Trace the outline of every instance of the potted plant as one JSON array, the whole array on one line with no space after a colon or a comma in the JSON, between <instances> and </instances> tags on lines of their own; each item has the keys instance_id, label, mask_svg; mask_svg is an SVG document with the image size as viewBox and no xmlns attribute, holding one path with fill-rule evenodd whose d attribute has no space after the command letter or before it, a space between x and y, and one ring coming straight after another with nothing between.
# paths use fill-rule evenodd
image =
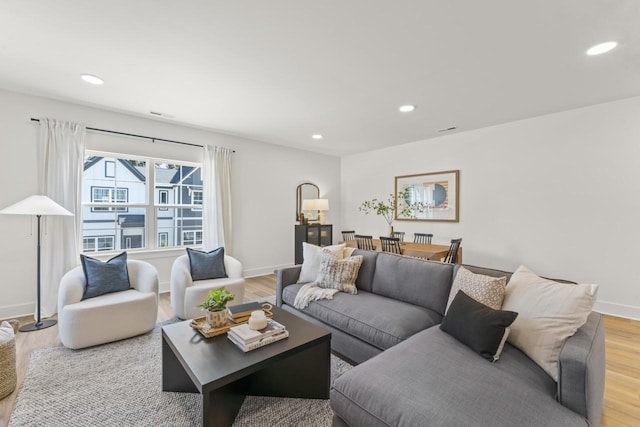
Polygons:
<instances>
[{"instance_id":1,"label":"potted plant","mask_svg":"<svg viewBox=\"0 0 640 427\"><path fill-rule=\"evenodd\" d=\"M376 198L363 202L358 210L367 214L373 212L384 217L390 228L389 237L394 237L393 223L397 216L396 209L399 215L404 217L415 218L417 212L423 211L427 208L426 204L419 202L411 202L406 191L398 192L398 197L397 204L393 194L390 194L388 200L379 200Z\"/></svg>"},{"instance_id":2,"label":"potted plant","mask_svg":"<svg viewBox=\"0 0 640 427\"><path fill-rule=\"evenodd\" d=\"M226 307L227 303L233 300L235 296L224 287L210 290L204 302L196 307L207 310L207 321L212 328L217 328L226 325L228 316Z\"/></svg>"}]
</instances>

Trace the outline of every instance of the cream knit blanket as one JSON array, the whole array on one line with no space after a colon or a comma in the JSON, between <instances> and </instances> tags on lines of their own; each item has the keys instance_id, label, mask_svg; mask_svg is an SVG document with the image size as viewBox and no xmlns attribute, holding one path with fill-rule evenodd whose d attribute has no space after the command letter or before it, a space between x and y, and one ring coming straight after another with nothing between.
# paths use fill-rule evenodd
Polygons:
<instances>
[{"instance_id":1,"label":"cream knit blanket","mask_svg":"<svg viewBox=\"0 0 640 427\"><path fill-rule=\"evenodd\" d=\"M338 289L334 289L322 288L315 285L315 283L309 283L302 286L298 292L295 299L294 304L295 309L303 309L307 307L311 301L316 301L322 299L333 299L333 295L339 291Z\"/></svg>"}]
</instances>

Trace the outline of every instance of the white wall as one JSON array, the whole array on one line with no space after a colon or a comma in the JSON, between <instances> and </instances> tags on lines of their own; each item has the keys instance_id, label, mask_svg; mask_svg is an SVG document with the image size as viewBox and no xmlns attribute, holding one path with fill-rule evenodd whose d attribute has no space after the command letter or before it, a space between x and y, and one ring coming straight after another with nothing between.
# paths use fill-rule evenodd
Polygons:
<instances>
[{"instance_id":1,"label":"white wall","mask_svg":"<svg viewBox=\"0 0 640 427\"><path fill-rule=\"evenodd\" d=\"M0 180L3 184L0 194L0 209L38 192L37 182L36 147L37 125L30 122L30 117L48 117L79 122L88 126L187 142L224 146L234 149L232 180L233 199L234 255L242 261L247 276L273 272L274 268L293 264L294 254L295 196L296 185L309 180L319 185L322 196L330 199L331 209L327 216L328 221L337 221L340 208L340 158L267 144L255 141L108 111L6 91L0 91ZM0 318L32 313L35 299L35 236L31 232L31 220L27 217L3 215L0 219L0 233L3 243L0 247ZM130 151L135 154L147 151L148 143L134 138L116 138L95 133L87 133L87 143L91 148L108 151ZM172 259L185 250L160 253L156 252L139 255L131 254L131 258L143 258L154 264L160 272L161 290L167 290ZM161 143L153 144L153 153L158 157L197 161L201 149Z\"/></svg>"},{"instance_id":2,"label":"white wall","mask_svg":"<svg viewBox=\"0 0 640 427\"><path fill-rule=\"evenodd\" d=\"M385 196L393 192L394 176L456 169L460 169L460 223L398 221L393 224L396 231L406 231L409 240L414 232L433 232L435 242L447 243L451 238L462 237L464 262L512 271L522 263L542 275L599 284L597 310L628 317L640 318L640 272L633 267L640 257L640 97L629 99L442 137L346 157L342 161L342 200L341 223L343 228L376 235L387 234L386 222L380 217L359 213L358 206L366 199Z\"/></svg>"}]
</instances>

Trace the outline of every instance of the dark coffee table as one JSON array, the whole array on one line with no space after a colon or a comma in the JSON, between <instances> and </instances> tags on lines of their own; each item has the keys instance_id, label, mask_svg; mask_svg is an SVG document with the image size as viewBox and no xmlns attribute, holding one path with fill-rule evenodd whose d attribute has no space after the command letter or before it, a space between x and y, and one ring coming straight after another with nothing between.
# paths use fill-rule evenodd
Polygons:
<instances>
[{"instance_id":1,"label":"dark coffee table","mask_svg":"<svg viewBox=\"0 0 640 427\"><path fill-rule=\"evenodd\" d=\"M273 307L274 319L286 326L291 336L287 338L246 353L235 346L224 334L207 340L189 325L190 320L162 327L162 391L202 393L202 426L229 426L233 423L246 395L328 399L330 384L330 345L331 333L277 307Z\"/></svg>"}]
</instances>

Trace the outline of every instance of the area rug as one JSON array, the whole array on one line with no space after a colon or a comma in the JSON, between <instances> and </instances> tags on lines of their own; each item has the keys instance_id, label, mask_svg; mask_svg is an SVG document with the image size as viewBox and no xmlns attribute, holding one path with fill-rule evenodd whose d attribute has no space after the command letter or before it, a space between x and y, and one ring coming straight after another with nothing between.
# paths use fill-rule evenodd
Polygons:
<instances>
[{"instance_id":1,"label":"area rug","mask_svg":"<svg viewBox=\"0 0 640 427\"><path fill-rule=\"evenodd\" d=\"M161 426L184 427L201 425L201 398L200 394L163 392L161 388L161 325L169 322L159 324L148 334L114 343L81 350L71 350L61 346L33 351L9 424L10 427L37 426L73 427L100 426ZM332 413L328 400L279 398L247 396L233 426L331 426ZM352 367L332 354L331 358L332 381Z\"/></svg>"}]
</instances>

